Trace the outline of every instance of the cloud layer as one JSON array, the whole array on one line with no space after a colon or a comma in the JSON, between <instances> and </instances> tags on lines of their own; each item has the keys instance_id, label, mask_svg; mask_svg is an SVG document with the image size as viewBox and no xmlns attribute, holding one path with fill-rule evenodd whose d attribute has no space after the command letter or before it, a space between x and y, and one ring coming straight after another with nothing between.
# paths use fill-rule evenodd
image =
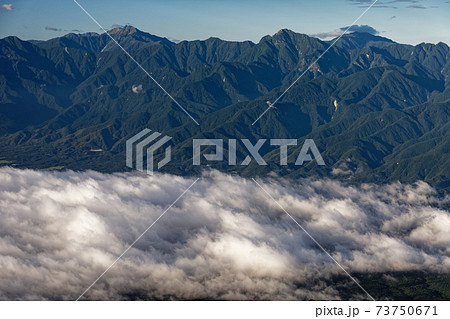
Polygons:
<instances>
[{"instance_id":1,"label":"cloud layer","mask_svg":"<svg viewBox=\"0 0 450 319\"><path fill-rule=\"evenodd\" d=\"M343 273L253 181L212 171L203 178L148 231L127 254L100 279L85 296L89 299L282 299L340 299L336 287L325 284L328 279ZM107 175L94 172L43 172L2 168L0 172L0 266L0 299L55 299L74 300L192 183L191 179L168 175L145 176L128 174ZM450 217L448 213L449 199L438 198L427 184L408 185L394 184L385 186L365 185L350 187L331 180L302 180L294 184L288 181L267 179L260 181L275 199L293 216L350 272L365 273L418 270L445 272L450 271Z\"/></svg>"}]
</instances>

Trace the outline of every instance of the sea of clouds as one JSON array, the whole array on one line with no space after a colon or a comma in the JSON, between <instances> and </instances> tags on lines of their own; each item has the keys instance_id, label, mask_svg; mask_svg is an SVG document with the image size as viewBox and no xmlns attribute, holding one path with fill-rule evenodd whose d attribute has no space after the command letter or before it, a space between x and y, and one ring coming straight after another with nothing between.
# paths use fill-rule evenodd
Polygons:
<instances>
[{"instance_id":1,"label":"sea of clouds","mask_svg":"<svg viewBox=\"0 0 450 319\"><path fill-rule=\"evenodd\" d=\"M152 299L340 299L337 288L325 283L335 275L346 275L253 180L212 171L204 175L82 298L91 300ZM0 300L76 299L140 235L150 226L195 179L169 175L103 174L95 172L47 172L7 168L0 168ZM371 273L421 270L433 272L450 272L450 197L439 197L431 187L422 182L412 185L395 184L380 186L374 185L346 186L334 180L308 180L290 181L275 178L257 180L349 273ZM362 290L359 298L368 298Z\"/></svg>"}]
</instances>

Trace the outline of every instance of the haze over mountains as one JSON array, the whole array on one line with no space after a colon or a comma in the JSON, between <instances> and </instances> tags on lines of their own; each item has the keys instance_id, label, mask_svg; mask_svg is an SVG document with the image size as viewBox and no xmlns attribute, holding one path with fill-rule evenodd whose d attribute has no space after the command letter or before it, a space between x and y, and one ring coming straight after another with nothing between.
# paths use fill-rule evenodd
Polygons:
<instances>
[{"instance_id":1,"label":"haze over mountains","mask_svg":"<svg viewBox=\"0 0 450 319\"><path fill-rule=\"evenodd\" d=\"M363 33L351 33L341 38L269 112L252 126L253 121L267 108L266 101L274 101L332 43L284 29L271 36L264 36L259 43L225 41L215 38L199 41L185 41L175 44L167 39L143 32L131 26L110 30L111 35L184 107L197 119L201 126L196 126L106 34L71 34L46 41L23 41L15 37L7 37L0 41L0 161L20 167L45 168L93 169L108 172L125 170L125 141L146 127L173 137L172 162L162 170L182 175L198 173L201 168L192 167L191 138L246 138L255 143L258 138L299 138L299 146L290 152L295 158L305 138L313 138L324 158L326 167L318 166L314 161L300 166L278 166L279 151L263 146L261 153L270 165L263 167L254 165L230 167L225 163L210 163L212 167L245 175L263 175L271 172L291 176L331 176L350 181L385 182L399 180L407 183L423 180L442 191L450 190L450 123L450 48L445 44L422 44L415 46L399 44L385 38ZM238 160L243 160L246 154L243 148L238 147Z\"/></svg>"}]
</instances>

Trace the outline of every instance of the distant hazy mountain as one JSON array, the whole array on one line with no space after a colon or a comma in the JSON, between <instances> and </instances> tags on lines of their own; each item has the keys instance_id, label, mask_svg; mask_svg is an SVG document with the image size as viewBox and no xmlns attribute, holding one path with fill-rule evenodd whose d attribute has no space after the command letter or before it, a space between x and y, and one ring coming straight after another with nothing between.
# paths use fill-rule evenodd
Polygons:
<instances>
[{"instance_id":1,"label":"distant hazy mountain","mask_svg":"<svg viewBox=\"0 0 450 319\"><path fill-rule=\"evenodd\" d=\"M259 138L279 138L314 139L327 165L322 167L313 162L301 167L276 165L279 151L265 146L261 150L269 164L266 168L254 165L230 167L224 163L210 164L215 168L247 175L274 172L291 176L331 176L350 181L383 182L397 180L408 182L423 180L444 191L450 190L450 60L449 47L443 43L412 46L396 43L388 39L364 33L352 33L341 38L305 75L258 123L250 125L267 107L266 101L273 101L329 47L331 43L283 29L272 36L265 36L257 44L250 42L233 42L212 38L202 41L183 41L178 44L128 26L111 30L111 35L200 122L199 128L128 58L106 34L71 34L46 41L28 42L10 36L0 41L0 161L23 167L47 168L56 166L74 169L95 169L103 171L125 171L124 149L126 140L144 128L149 128L174 137L173 160L163 170L181 174L194 174L190 157L192 138L247 138L254 142ZM238 158L246 157L242 150L238 148ZM142 91L131 90L141 84Z\"/></svg>"}]
</instances>

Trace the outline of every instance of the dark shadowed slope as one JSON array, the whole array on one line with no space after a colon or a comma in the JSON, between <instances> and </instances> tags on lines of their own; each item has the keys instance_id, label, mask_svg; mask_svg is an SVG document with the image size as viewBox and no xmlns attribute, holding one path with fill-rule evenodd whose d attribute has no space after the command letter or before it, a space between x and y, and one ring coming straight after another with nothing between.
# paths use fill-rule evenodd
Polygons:
<instances>
[{"instance_id":1,"label":"dark shadowed slope","mask_svg":"<svg viewBox=\"0 0 450 319\"><path fill-rule=\"evenodd\" d=\"M173 160L164 170L180 174L196 174L190 159L192 138L248 138L254 143L259 138L297 138L300 143L307 138L313 138L322 154L327 165L321 168L313 162L301 167L277 165L278 150L264 146L260 151L270 163L266 168L255 165L230 167L223 163L210 163L213 167L246 175L265 174L274 171L282 175L297 176L330 176L350 181L382 182L396 180L407 182L423 180L443 190L449 189L450 166L449 157L450 62L449 47L445 44L422 44L415 46L399 44L388 39L363 33L353 33L345 36L318 61L278 104L252 127L251 123L267 108L266 101L274 101L331 43L283 29L272 36L264 36L259 43L225 41L215 38L199 41L184 41L177 44L129 26L112 30L111 35L201 123L197 126L118 48L106 34L71 34L47 41L33 43L10 37L0 40L0 160L11 162L20 167L44 168L58 166L75 169L95 169L103 171L121 171L126 169L124 157L125 140L146 127L174 137ZM244 148L238 147L238 161L245 158Z\"/></svg>"}]
</instances>

